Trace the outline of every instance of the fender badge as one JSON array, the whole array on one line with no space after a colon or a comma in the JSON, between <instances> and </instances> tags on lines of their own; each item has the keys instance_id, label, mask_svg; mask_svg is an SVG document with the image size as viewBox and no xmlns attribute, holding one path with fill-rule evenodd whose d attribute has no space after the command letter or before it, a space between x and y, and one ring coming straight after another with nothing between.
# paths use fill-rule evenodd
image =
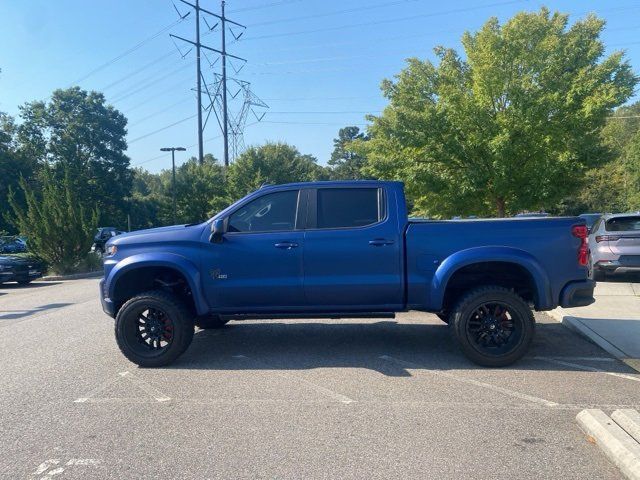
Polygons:
<instances>
[{"instance_id":1,"label":"fender badge","mask_svg":"<svg viewBox=\"0 0 640 480\"><path fill-rule=\"evenodd\" d=\"M222 274L220 269L212 269L210 272L211 277L214 279L226 279L227 277L227 275L226 274Z\"/></svg>"}]
</instances>

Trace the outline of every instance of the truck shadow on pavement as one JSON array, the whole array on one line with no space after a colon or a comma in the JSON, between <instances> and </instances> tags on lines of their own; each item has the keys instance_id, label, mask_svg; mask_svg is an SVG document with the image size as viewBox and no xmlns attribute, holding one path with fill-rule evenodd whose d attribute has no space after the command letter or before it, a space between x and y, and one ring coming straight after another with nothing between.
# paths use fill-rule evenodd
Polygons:
<instances>
[{"instance_id":1,"label":"truck shadow on pavement","mask_svg":"<svg viewBox=\"0 0 640 480\"><path fill-rule=\"evenodd\" d=\"M413 369L439 370L482 369L465 358L451 337L447 326L443 324L411 324L383 321L372 323L284 323L272 321L230 323L220 330L205 330L197 333L191 346L184 355L168 368L174 369L215 370L299 370L321 368L365 368L393 377L410 377ZM612 358L597 346L588 342L558 323L538 323L535 339L527 356L508 369L547 371L579 371L579 368L554 362L539 361L543 359L582 359L582 363L596 366L601 371L621 373L636 373L626 365ZM592 357L597 363L589 362Z\"/></svg>"},{"instance_id":2,"label":"truck shadow on pavement","mask_svg":"<svg viewBox=\"0 0 640 480\"><path fill-rule=\"evenodd\" d=\"M39 306L31 309L21 310L0 310L0 320L11 320L18 319L30 316L38 313L60 308L67 306L72 305L72 303L52 303Z\"/></svg>"}]
</instances>

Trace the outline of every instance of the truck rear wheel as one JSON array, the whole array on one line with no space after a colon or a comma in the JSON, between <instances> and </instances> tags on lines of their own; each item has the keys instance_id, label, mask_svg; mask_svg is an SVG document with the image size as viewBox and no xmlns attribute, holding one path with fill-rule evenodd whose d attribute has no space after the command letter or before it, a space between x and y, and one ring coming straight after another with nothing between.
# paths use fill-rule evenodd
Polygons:
<instances>
[{"instance_id":1,"label":"truck rear wheel","mask_svg":"<svg viewBox=\"0 0 640 480\"><path fill-rule=\"evenodd\" d=\"M132 298L123 305L118 312L115 323L115 333L117 344L124 355L132 362L142 367L160 367L170 364L180 356L188 347L193 339L194 331L193 317L183 302L171 293L157 290L143 293Z\"/></svg>"},{"instance_id":2,"label":"truck rear wheel","mask_svg":"<svg viewBox=\"0 0 640 480\"><path fill-rule=\"evenodd\" d=\"M489 367L501 367L509 365L520 359L528 350L535 331L535 320L532 311L521 297L508 289L496 286L487 286L472 290L462 297L451 312L449 325L464 354L475 363Z\"/></svg>"}]
</instances>

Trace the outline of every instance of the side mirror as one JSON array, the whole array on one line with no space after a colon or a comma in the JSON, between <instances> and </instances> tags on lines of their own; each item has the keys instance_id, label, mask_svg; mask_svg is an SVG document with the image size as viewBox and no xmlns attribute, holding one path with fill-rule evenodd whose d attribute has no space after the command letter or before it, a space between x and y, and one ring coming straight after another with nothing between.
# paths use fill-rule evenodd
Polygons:
<instances>
[{"instance_id":1,"label":"side mirror","mask_svg":"<svg viewBox=\"0 0 640 480\"><path fill-rule=\"evenodd\" d=\"M210 242L215 243L222 243L224 233L226 233L226 223L224 219L215 219L211 224L211 233L209 238Z\"/></svg>"}]
</instances>

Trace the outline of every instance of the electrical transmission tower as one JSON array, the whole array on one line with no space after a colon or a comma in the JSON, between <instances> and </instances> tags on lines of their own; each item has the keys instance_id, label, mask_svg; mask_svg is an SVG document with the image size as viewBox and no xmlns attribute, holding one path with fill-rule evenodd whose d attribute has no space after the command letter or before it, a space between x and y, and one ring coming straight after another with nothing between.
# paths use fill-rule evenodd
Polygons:
<instances>
[{"instance_id":1,"label":"electrical transmission tower","mask_svg":"<svg viewBox=\"0 0 640 480\"><path fill-rule=\"evenodd\" d=\"M253 113L259 122L264 116L263 112L260 116L254 109L269 107L250 91L250 83L233 78L229 78L227 74L227 61L238 74L247 60L228 53L226 47L226 34L228 29L237 42L244 33L246 26L225 17L225 0L221 0L221 13L217 14L201 7L198 0L193 4L185 0L179 0L194 9L196 14L196 42L170 33L170 36L190 44L196 48L196 74L197 78L196 89L197 95L199 163L203 163L203 133L210 115L213 111L222 132L224 148L223 158L225 166L229 166L230 152L231 158L235 158L244 147L243 132L249 112ZM220 25L221 35L221 50L201 43L200 26L201 14L210 34ZM209 84L205 80L201 67L201 56L205 57L211 68L221 59L221 74L214 73L214 82ZM237 98L240 94L243 101L238 113L234 114L229 109L229 95L233 99ZM207 56L201 50L213 52L220 56L214 62L210 62ZM202 100L203 86L209 100L209 105L203 108ZM229 81L240 87L234 94L230 92L228 86ZM212 27L207 20L206 15L210 16L218 20ZM242 63L238 69L231 62L232 58ZM203 111L208 113L203 123L202 115ZM234 26L241 31L237 33L233 30ZM184 18L181 14L176 7L179 17Z\"/></svg>"}]
</instances>

